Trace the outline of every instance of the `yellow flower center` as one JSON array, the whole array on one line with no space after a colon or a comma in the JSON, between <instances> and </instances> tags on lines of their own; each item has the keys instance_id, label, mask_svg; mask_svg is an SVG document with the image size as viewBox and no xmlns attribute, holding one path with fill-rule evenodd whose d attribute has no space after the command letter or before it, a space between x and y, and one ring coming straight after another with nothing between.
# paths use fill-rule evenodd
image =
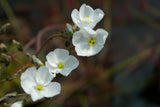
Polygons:
<instances>
[{"instance_id":1,"label":"yellow flower center","mask_svg":"<svg viewBox=\"0 0 160 107\"><path fill-rule=\"evenodd\" d=\"M43 90L43 85L39 84L35 84L37 85L33 87L39 91Z\"/></svg>"},{"instance_id":2,"label":"yellow flower center","mask_svg":"<svg viewBox=\"0 0 160 107\"><path fill-rule=\"evenodd\" d=\"M88 43L90 47L96 44L96 40L95 37L90 37L92 38L88 38L88 42L87 45Z\"/></svg>"},{"instance_id":3,"label":"yellow flower center","mask_svg":"<svg viewBox=\"0 0 160 107\"><path fill-rule=\"evenodd\" d=\"M61 69L65 67L65 66L60 60L59 63L57 65L58 68Z\"/></svg>"},{"instance_id":4,"label":"yellow flower center","mask_svg":"<svg viewBox=\"0 0 160 107\"><path fill-rule=\"evenodd\" d=\"M88 19L91 17L89 16L87 17L83 16L82 21L84 21L88 23L92 23L92 20Z\"/></svg>"}]
</instances>

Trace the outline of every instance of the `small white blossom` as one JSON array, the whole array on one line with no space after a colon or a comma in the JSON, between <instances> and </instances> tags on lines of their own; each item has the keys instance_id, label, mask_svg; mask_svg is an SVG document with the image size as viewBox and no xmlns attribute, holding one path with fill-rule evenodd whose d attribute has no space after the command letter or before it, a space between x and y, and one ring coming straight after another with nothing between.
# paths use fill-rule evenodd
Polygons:
<instances>
[{"instance_id":1,"label":"small white blossom","mask_svg":"<svg viewBox=\"0 0 160 107\"><path fill-rule=\"evenodd\" d=\"M55 82L51 82L53 78L53 75L48 71L47 67L43 66L42 66L37 70L36 68L32 67L28 68L24 73L22 73L20 80L21 78L21 85L23 89L26 93L31 95L32 100L35 101L40 99L44 97L52 97L59 94L61 90L61 87L59 83Z\"/></svg>"},{"instance_id":2,"label":"small white blossom","mask_svg":"<svg viewBox=\"0 0 160 107\"><path fill-rule=\"evenodd\" d=\"M88 5L84 4L82 4L79 11L76 9L73 10L71 14L72 19L75 25L76 25L81 28L87 27L94 28L99 21L103 18L104 14L104 12L102 10L98 8L98 9L93 10L93 8Z\"/></svg>"},{"instance_id":3,"label":"small white blossom","mask_svg":"<svg viewBox=\"0 0 160 107\"><path fill-rule=\"evenodd\" d=\"M47 60L45 64L46 64L46 67L48 67L49 71L53 73L55 75L58 73L63 74L61 75L67 76L69 75L71 71L78 67L79 63L79 62L74 56L70 55L69 54L68 50L62 49L56 49L53 51L48 53L48 55L46 57Z\"/></svg>"},{"instance_id":4,"label":"small white blossom","mask_svg":"<svg viewBox=\"0 0 160 107\"><path fill-rule=\"evenodd\" d=\"M21 100L22 101L17 101L10 106L11 107L23 107L23 101Z\"/></svg>"},{"instance_id":5,"label":"small white blossom","mask_svg":"<svg viewBox=\"0 0 160 107\"><path fill-rule=\"evenodd\" d=\"M74 33L72 41L74 46L75 46L75 49L77 53L77 55L82 56L91 56L95 55L100 52L100 51L104 46L104 44L108 35L108 32L102 29L98 29L95 31L89 28L87 29L89 30L85 29L81 29L81 30Z\"/></svg>"}]
</instances>

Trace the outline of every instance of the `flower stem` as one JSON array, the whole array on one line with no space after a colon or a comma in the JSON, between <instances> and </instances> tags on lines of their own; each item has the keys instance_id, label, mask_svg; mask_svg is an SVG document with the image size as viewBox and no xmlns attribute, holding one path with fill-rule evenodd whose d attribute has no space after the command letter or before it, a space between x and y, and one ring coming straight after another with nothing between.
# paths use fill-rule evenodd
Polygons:
<instances>
[{"instance_id":1,"label":"flower stem","mask_svg":"<svg viewBox=\"0 0 160 107\"><path fill-rule=\"evenodd\" d=\"M17 94L17 96L19 96L28 95L25 93L21 93L23 94Z\"/></svg>"},{"instance_id":2,"label":"flower stem","mask_svg":"<svg viewBox=\"0 0 160 107\"><path fill-rule=\"evenodd\" d=\"M10 97L14 97L17 96L17 92L11 92L13 93L9 93L4 96L0 98L0 102Z\"/></svg>"},{"instance_id":3,"label":"flower stem","mask_svg":"<svg viewBox=\"0 0 160 107\"><path fill-rule=\"evenodd\" d=\"M36 54L37 58L39 54L44 47L48 42L54 38L59 37L66 39L68 38L60 33L59 33L57 34L56 34L48 38L43 44L40 49L36 52Z\"/></svg>"}]
</instances>

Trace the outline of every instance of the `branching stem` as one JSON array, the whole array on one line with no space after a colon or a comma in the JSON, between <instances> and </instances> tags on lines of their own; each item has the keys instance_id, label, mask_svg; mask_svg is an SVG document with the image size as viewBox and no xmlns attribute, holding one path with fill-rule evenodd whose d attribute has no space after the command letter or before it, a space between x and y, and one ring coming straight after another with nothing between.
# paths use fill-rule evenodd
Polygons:
<instances>
[{"instance_id":1,"label":"branching stem","mask_svg":"<svg viewBox=\"0 0 160 107\"><path fill-rule=\"evenodd\" d=\"M68 38L60 33L59 33L57 34L56 34L48 38L43 44L40 49L36 52L36 54L37 58L39 54L44 47L48 42L54 38L59 37L66 39Z\"/></svg>"}]
</instances>

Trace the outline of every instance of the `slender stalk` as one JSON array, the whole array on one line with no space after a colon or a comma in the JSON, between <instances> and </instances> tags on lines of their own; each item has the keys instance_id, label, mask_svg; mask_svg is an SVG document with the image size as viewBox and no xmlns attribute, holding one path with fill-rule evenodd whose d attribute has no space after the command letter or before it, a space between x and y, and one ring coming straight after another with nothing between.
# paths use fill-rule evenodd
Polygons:
<instances>
[{"instance_id":1,"label":"slender stalk","mask_svg":"<svg viewBox=\"0 0 160 107\"><path fill-rule=\"evenodd\" d=\"M41 51L45 46L48 42L54 38L59 37L66 39L68 38L60 33L59 33L57 34L56 34L52 36L47 39L36 53L37 58L38 56Z\"/></svg>"},{"instance_id":2,"label":"slender stalk","mask_svg":"<svg viewBox=\"0 0 160 107\"><path fill-rule=\"evenodd\" d=\"M0 98L0 102L1 102L9 97L13 97L17 96L17 92L11 92L13 93L9 93L4 96Z\"/></svg>"},{"instance_id":3,"label":"slender stalk","mask_svg":"<svg viewBox=\"0 0 160 107\"><path fill-rule=\"evenodd\" d=\"M17 96L19 96L28 95L25 93L20 93L22 94L17 94Z\"/></svg>"}]
</instances>

